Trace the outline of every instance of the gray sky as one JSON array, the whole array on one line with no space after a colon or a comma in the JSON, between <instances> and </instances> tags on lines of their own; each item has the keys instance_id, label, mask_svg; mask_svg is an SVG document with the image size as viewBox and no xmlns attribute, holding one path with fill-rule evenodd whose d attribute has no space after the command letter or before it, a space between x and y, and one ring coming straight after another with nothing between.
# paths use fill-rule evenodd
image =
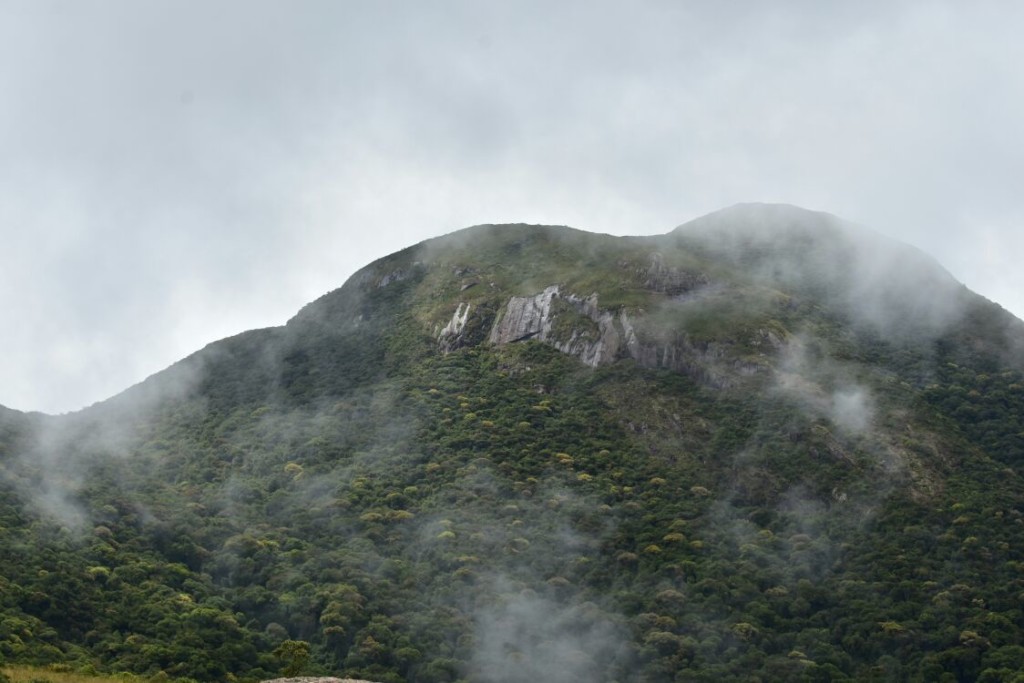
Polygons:
<instances>
[{"instance_id":1,"label":"gray sky","mask_svg":"<svg viewBox=\"0 0 1024 683\"><path fill-rule=\"evenodd\" d=\"M69 411L108 397L216 339L255 327L281 324L306 302L339 285L362 264L423 239L484 221L551 223L616 234L660 234L694 217L740 201L781 201L834 213L929 251L968 286L1021 316L1024 310L1024 209L1024 2L668 2L579 2L103 1L0 0L0 326L0 404L24 410Z\"/></svg>"}]
</instances>

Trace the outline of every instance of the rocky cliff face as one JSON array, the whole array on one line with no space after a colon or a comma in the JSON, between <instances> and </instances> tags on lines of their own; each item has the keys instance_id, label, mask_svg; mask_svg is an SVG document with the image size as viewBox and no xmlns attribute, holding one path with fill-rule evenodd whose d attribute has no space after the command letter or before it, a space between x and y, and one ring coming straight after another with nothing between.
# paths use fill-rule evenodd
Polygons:
<instances>
[{"instance_id":1,"label":"rocky cliff face","mask_svg":"<svg viewBox=\"0 0 1024 683\"><path fill-rule=\"evenodd\" d=\"M559 285L552 285L533 297L512 297L501 313L489 336L489 342L500 345L535 338L543 341L550 337L552 329L552 301L559 296Z\"/></svg>"},{"instance_id":2,"label":"rocky cliff face","mask_svg":"<svg viewBox=\"0 0 1024 683\"><path fill-rule=\"evenodd\" d=\"M533 297L512 297L499 313L488 337L490 343L500 345L533 339L547 343L593 367L613 362L623 356L626 346L628 321L618 325L612 312L599 309L597 294L584 298L574 294L561 295L559 285L552 285Z\"/></svg>"},{"instance_id":3,"label":"rocky cliff face","mask_svg":"<svg viewBox=\"0 0 1024 683\"><path fill-rule=\"evenodd\" d=\"M708 385L723 387L731 385L735 377L752 375L768 366L756 359L739 359L728 341L698 342L691 339L683 329L657 335L638 333L637 327L643 330L643 316L630 317L625 310L614 311L600 308L597 293L585 297L572 293L562 293L560 285L552 285L532 296L512 296L497 312L459 302L449 322L437 334L439 349L445 353L484 341L499 346L533 339L549 345L591 367L606 365L628 357L644 367L667 369L684 373ZM661 292L670 291L681 297L695 287L708 284L706 276L695 276L664 268L658 259L652 259L652 266L640 274ZM785 343L774 331L760 330L756 334L765 352L774 353Z\"/></svg>"}]
</instances>

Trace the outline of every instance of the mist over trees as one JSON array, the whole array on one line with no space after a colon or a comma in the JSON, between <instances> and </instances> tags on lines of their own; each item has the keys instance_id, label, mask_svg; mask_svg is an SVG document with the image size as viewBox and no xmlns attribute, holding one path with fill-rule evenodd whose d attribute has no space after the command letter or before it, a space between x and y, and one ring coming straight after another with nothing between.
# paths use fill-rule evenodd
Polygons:
<instances>
[{"instance_id":1,"label":"mist over trees","mask_svg":"<svg viewBox=\"0 0 1024 683\"><path fill-rule=\"evenodd\" d=\"M0 411L0 649L4 661L205 681L330 673L382 681L608 681L893 680L1010 681L1024 666L1024 615L1020 610L1024 489L1024 361L1020 321L964 288L926 256L825 215L779 206L745 205L705 217L658 238L620 238L546 226L478 226L404 250L366 267L339 289L306 306L284 327L253 331L217 342L111 400L66 417ZM518 336L491 335L516 310Z\"/></svg>"}]
</instances>

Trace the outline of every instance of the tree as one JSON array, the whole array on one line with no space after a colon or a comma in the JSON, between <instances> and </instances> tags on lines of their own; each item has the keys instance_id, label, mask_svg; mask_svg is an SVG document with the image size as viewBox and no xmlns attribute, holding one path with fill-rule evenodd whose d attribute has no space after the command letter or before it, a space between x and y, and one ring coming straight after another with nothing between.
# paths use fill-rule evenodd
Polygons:
<instances>
[{"instance_id":1,"label":"tree","mask_svg":"<svg viewBox=\"0 0 1024 683\"><path fill-rule=\"evenodd\" d=\"M296 676L303 670L309 658L310 646L308 642L292 640L285 640L275 649L273 653L281 662L281 673L285 676Z\"/></svg>"}]
</instances>

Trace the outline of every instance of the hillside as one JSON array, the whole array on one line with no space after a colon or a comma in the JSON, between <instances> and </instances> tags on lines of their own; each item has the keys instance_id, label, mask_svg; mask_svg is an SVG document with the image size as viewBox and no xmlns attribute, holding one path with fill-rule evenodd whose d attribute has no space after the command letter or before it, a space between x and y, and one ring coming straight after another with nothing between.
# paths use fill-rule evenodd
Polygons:
<instances>
[{"instance_id":1,"label":"hillside","mask_svg":"<svg viewBox=\"0 0 1024 683\"><path fill-rule=\"evenodd\" d=\"M413 246L369 265L278 328L251 331L213 344L120 395L73 415L54 417L0 411L0 653L9 662L211 680L326 674L383 681L673 681L1011 680L1024 666L1024 481L1024 323L960 285L926 254L825 214L779 205L739 205L654 237L616 237L551 226L481 225Z\"/></svg>"}]
</instances>

